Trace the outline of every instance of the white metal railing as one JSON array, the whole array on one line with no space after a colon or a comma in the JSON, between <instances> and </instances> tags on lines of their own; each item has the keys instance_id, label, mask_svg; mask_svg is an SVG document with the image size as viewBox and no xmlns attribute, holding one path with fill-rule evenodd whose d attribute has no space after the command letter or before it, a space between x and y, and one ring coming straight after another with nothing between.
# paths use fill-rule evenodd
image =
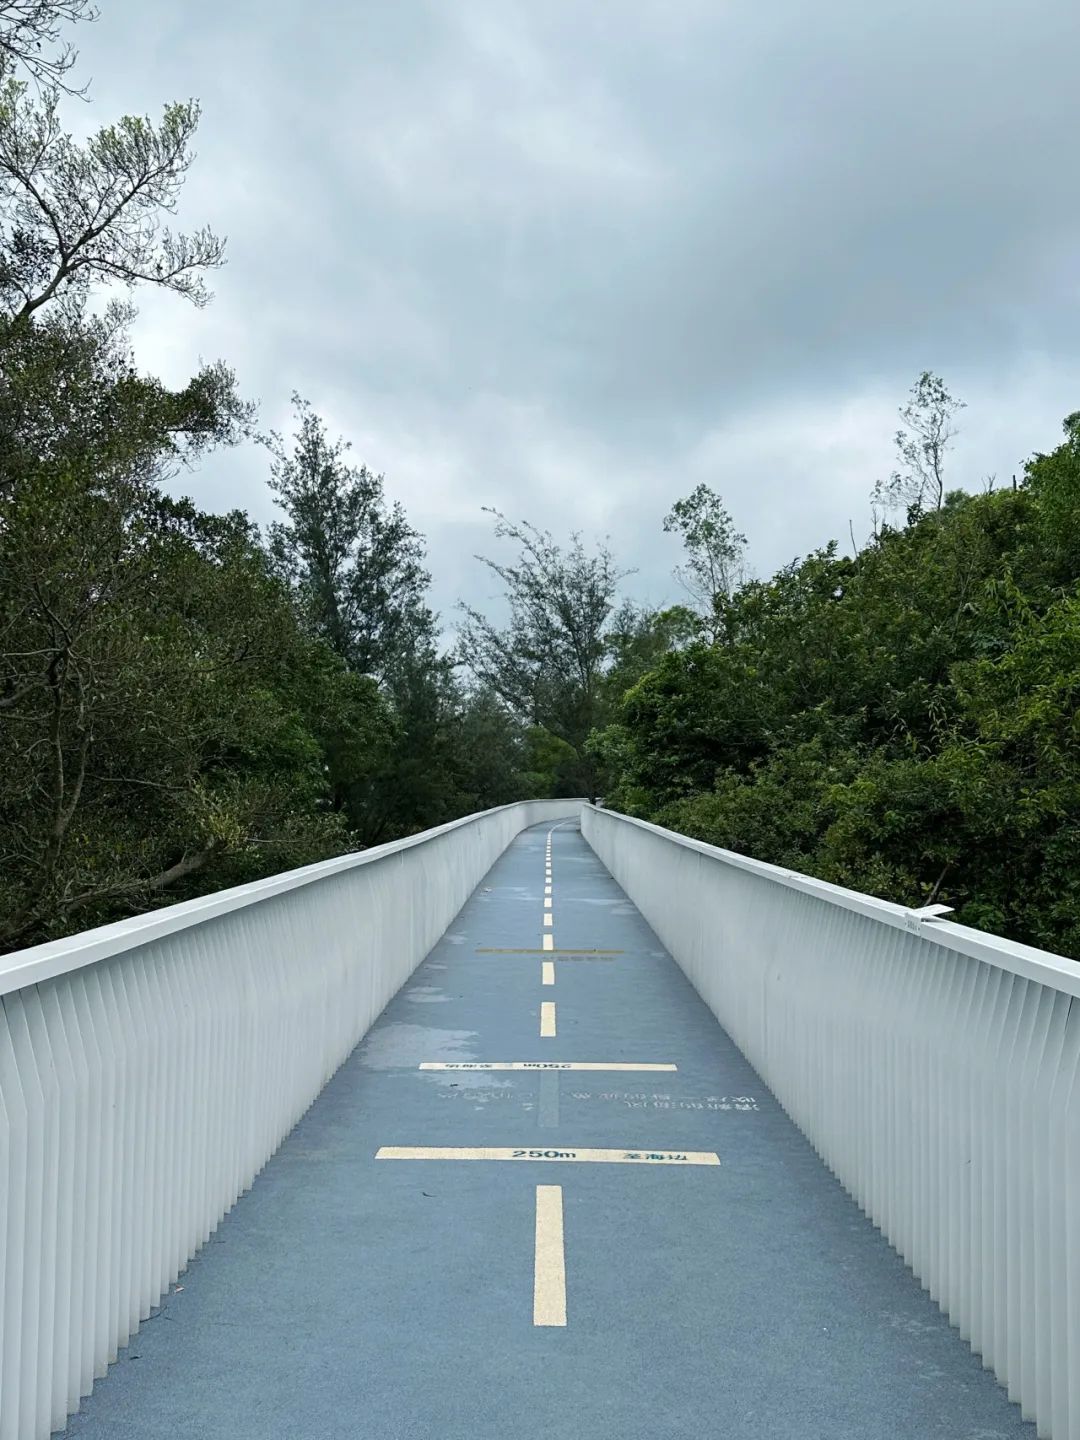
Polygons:
<instances>
[{"instance_id":1,"label":"white metal railing","mask_svg":"<svg viewBox=\"0 0 1080 1440\"><path fill-rule=\"evenodd\" d=\"M579 813L581 801L533 801L502 807L400 841L140 916L0 959L0 1440L42 1440L65 1422L186 1263L208 1238L411 972L429 951L506 845L526 826Z\"/></svg>"},{"instance_id":2,"label":"white metal railing","mask_svg":"<svg viewBox=\"0 0 1080 1440\"><path fill-rule=\"evenodd\" d=\"M585 806L582 833L686 973L725 1029L837 1178L898 1252L1043 1438L1080 1440L1080 1004L1080 964L734 854L621 815Z\"/></svg>"}]
</instances>

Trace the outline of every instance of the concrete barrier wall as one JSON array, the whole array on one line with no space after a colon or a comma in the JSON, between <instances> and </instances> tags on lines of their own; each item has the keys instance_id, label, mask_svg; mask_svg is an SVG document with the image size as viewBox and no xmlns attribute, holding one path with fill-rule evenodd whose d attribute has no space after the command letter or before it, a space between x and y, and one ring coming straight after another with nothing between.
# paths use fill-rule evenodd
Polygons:
<instances>
[{"instance_id":1,"label":"concrete barrier wall","mask_svg":"<svg viewBox=\"0 0 1080 1440\"><path fill-rule=\"evenodd\" d=\"M1080 967L1074 962L736 855L588 805L582 812L583 835L687 974L714 1014L844 1187L884 1234L1043 1437L1080 1440L1080 1004Z\"/></svg>"},{"instance_id":2,"label":"concrete barrier wall","mask_svg":"<svg viewBox=\"0 0 1080 1440\"><path fill-rule=\"evenodd\" d=\"M0 1440L42 1440L65 1421L194 1253L200 1248L450 922L505 847L525 827L578 814L581 801L533 801L502 807L393 843L155 912L0 958Z\"/></svg>"}]
</instances>

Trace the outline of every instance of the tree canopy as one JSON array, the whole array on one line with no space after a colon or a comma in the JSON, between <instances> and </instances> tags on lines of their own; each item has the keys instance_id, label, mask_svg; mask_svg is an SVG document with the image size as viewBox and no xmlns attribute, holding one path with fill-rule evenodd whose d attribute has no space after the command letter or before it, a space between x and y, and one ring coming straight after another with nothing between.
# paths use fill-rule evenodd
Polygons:
<instances>
[{"instance_id":1,"label":"tree canopy","mask_svg":"<svg viewBox=\"0 0 1080 1440\"><path fill-rule=\"evenodd\" d=\"M126 115L78 146L62 128L62 106L79 102L64 26L94 17L88 0L0 0L0 948L10 948L425 828L477 809L535 795L599 794L611 805L739 851L912 906L945 902L963 921L1080 958L1080 410L1065 419L1062 444L1032 457L1011 489L974 494L948 487L945 464L962 406L938 375L924 370L900 410L896 470L872 495L879 523L853 556L830 541L761 580L746 573L746 541L716 490L700 483L655 522L685 546L677 573L691 603L644 607L623 593L628 573L607 545L492 513L499 558L477 557L503 589L492 613L464 604L452 648L431 605L425 543L382 475L357 463L312 404L295 394L293 436L266 435L266 480L281 513L264 534L245 513L209 514L174 493L176 479L210 452L256 436L256 413L226 361L209 362L175 388L139 370L131 349L132 294L149 285L201 304L224 247L208 226L177 236L166 225L191 163L198 104L168 104L159 123Z\"/></svg>"},{"instance_id":2,"label":"tree canopy","mask_svg":"<svg viewBox=\"0 0 1080 1440\"><path fill-rule=\"evenodd\" d=\"M190 163L197 104L168 105L160 125L126 116L77 147L59 121L75 51L60 44L63 22L93 15L82 0L16 0L0 6L0 741L0 949L29 944L122 915L398 836L552 784L521 726L491 689L465 682L439 645L437 620L428 606L423 540L366 466L353 467L311 406L296 398L298 430L292 446L269 436L268 481L283 514L265 537L244 513L207 514L163 488L208 452L254 434L255 414L225 362L209 363L175 390L138 370L128 338L135 308L114 293L149 285L203 304L206 273L222 263L223 246L206 227L185 238L165 226Z\"/></svg>"},{"instance_id":3,"label":"tree canopy","mask_svg":"<svg viewBox=\"0 0 1080 1440\"><path fill-rule=\"evenodd\" d=\"M608 803L716 844L911 906L946 902L961 921L1080 958L1080 593L1078 417L1066 419L1064 444L1031 460L1018 488L978 495L949 492L933 509L915 505L903 529L884 528L854 557L842 557L834 544L719 599L719 635L672 649L624 695L616 718L595 741L614 775Z\"/></svg>"}]
</instances>

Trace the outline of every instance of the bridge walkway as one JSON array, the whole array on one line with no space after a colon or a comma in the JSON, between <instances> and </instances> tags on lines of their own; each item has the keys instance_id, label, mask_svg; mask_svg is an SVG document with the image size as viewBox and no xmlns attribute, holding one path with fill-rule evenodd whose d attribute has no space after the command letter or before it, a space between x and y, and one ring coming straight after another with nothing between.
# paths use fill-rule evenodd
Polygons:
<instances>
[{"instance_id":1,"label":"bridge walkway","mask_svg":"<svg viewBox=\"0 0 1080 1440\"><path fill-rule=\"evenodd\" d=\"M525 831L493 868L444 936L70 1423L65 1434L85 1440L646 1440L1013 1440L1036 1435L782 1112L574 827ZM487 1069L486 1063L611 1068Z\"/></svg>"}]
</instances>

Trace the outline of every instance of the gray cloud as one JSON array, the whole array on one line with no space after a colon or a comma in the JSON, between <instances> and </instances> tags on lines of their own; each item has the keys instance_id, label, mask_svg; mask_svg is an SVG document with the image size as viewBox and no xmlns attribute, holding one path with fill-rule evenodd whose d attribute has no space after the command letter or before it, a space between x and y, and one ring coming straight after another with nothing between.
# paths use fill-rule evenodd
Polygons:
<instances>
[{"instance_id":1,"label":"gray cloud","mask_svg":"<svg viewBox=\"0 0 1080 1440\"><path fill-rule=\"evenodd\" d=\"M721 489L750 540L760 573L847 530L866 533L870 485L889 468L896 407L919 369L937 368L969 403L952 474L973 488L991 471L1005 480L1026 453L1055 443L1060 416L1080 404L1080 196L1073 177L1080 11L1073 0L898 3L687 0L442 0L189 3L180 9L138 0L103 0L103 19L81 39L95 100L79 126L195 93L206 111L182 217L229 233L231 262L203 314L148 296L137 334L143 363L179 380L201 355L228 357L271 425L287 425L289 391L299 387L379 470L429 537L439 605L490 589L471 555L488 533L478 507L489 503L565 531L607 532L638 571L635 592L656 601L672 596L673 546L658 530L669 503L703 478ZM236 452L214 458L188 486L202 503L270 513L261 455Z\"/></svg>"}]
</instances>

